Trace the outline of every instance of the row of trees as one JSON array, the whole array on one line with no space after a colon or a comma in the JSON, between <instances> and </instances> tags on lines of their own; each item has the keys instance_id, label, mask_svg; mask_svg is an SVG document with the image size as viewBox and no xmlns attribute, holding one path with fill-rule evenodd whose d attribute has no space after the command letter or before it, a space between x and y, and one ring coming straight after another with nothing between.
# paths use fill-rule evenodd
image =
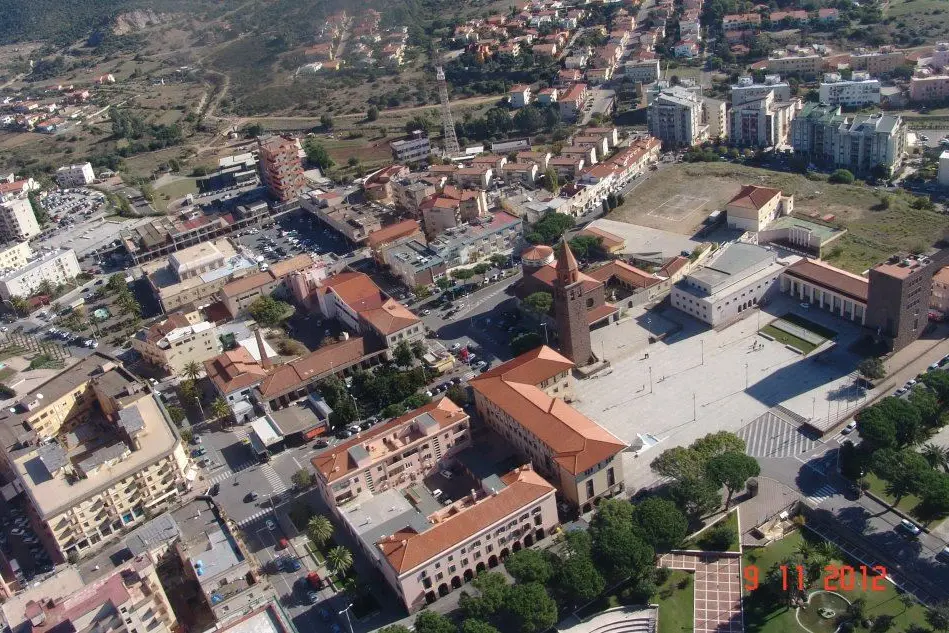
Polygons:
<instances>
[{"instance_id":1,"label":"row of trees","mask_svg":"<svg viewBox=\"0 0 949 633\"><path fill-rule=\"evenodd\" d=\"M538 633L554 625L559 616L595 599L609 586L623 585L620 598L629 603L648 601L667 572L654 567L656 554L668 551L680 545L687 533L687 519L670 500L653 498L636 505L618 498L602 501L588 531L572 531L565 534L565 547L561 556L545 550L527 549L512 553L505 562L505 568L515 582L510 584L504 575L496 572L483 572L471 582L472 592L462 590L459 601L461 624L457 626L448 618L430 611L420 613L415 622L415 633ZM409 629L396 625L384 628L383 633L407 633Z\"/></svg>"},{"instance_id":2,"label":"row of trees","mask_svg":"<svg viewBox=\"0 0 949 633\"><path fill-rule=\"evenodd\" d=\"M917 495L922 501L913 511L922 518L930 519L949 514L949 452L934 444L925 442L938 430L949 422L949 373L941 371L930 371L923 376L906 399L890 396L864 409L856 416L862 441L858 447L848 442L843 447L841 457L842 472L855 480L869 470L886 482L886 491L895 498L897 504L908 495Z\"/></svg>"},{"instance_id":3,"label":"row of trees","mask_svg":"<svg viewBox=\"0 0 949 633\"><path fill-rule=\"evenodd\" d=\"M687 447L676 447L665 450L650 465L653 471L674 481L669 489L671 497L690 519L697 520L721 506L721 487L726 491L725 507L728 508L734 494L744 489L750 479L760 474L760 466L755 459L745 454L746 442L733 433L722 431L701 437Z\"/></svg>"},{"instance_id":4,"label":"row of trees","mask_svg":"<svg viewBox=\"0 0 949 633\"><path fill-rule=\"evenodd\" d=\"M353 376L349 390L343 381L334 375L320 382L319 392L333 410L329 421L332 428L339 428L357 420L376 414L386 417L395 417L409 410L423 406L432 400L427 396L416 392L428 382L425 368L400 369L394 365L384 365L373 371L359 370ZM422 351L418 348L406 347L396 350L396 363L405 367L412 364L412 358Z\"/></svg>"}]
</instances>

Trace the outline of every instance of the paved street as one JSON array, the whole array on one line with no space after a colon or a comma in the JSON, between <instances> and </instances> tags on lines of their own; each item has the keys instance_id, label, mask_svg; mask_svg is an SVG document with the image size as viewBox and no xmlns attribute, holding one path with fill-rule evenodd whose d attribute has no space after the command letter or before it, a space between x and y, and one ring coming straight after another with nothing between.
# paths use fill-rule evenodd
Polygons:
<instances>
[{"instance_id":1,"label":"paved street","mask_svg":"<svg viewBox=\"0 0 949 633\"><path fill-rule=\"evenodd\" d=\"M763 457L792 457L799 454L807 453L821 442L813 435L769 411L739 430L737 434L746 442L748 455L758 458Z\"/></svg>"}]
</instances>

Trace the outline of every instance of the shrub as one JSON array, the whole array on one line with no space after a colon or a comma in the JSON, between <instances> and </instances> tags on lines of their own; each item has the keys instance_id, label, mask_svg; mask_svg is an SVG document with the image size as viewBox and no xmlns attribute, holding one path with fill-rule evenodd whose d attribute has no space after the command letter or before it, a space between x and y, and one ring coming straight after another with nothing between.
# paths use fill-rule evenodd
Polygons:
<instances>
[{"instance_id":1,"label":"shrub","mask_svg":"<svg viewBox=\"0 0 949 633\"><path fill-rule=\"evenodd\" d=\"M837 169L829 177L829 182L837 184L852 184L855 179L853 174L849 170L843 169Z\"/></svg>"}]
</instances>

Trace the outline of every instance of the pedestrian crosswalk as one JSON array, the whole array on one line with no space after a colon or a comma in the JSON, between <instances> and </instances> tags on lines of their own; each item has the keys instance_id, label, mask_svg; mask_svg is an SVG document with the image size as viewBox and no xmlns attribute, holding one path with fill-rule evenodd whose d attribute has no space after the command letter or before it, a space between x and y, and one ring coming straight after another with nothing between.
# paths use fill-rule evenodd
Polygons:
<instances>
[{"instance_id":1,"label":"pedestrian crosswalk","mask_svg":"<svg viewBox=\"0 0 949 633\"><path fill-rule=\"evenodd\" d=\"M820 440L807 435L802 429L773 414L769 411L739 430L738 434L746 443L746 451L749 456L775 458L793 457L810 451L820 444Z\"/></svg>"},{"instance_id":2,"label":"pedestrian crosswalk","mask_svg":"<svg viewBox=\"0 0 949 633\"><path fill-rule=\"evenodd\" d=\"M262 521L265 516L272 513L272 511L268 509L259 511L250 516L243 519L237 522L240 527L244 527L256 521Z\"/></svg>"},{"instance_id":3,"label":"pedestrian crosswalk","mask_svg":"<svg viewBox=\"0 0 949 633\"><path fill-rule=\"evenodd\" d=\"M819 506L822 502L839 493L832 485L828 484L820 488L811 495L807 496L805 500L812 505Z\"/></svg>"},{"instance_id":4,"label":"pedestrian crosswalk","mask_svg":"<svg viewBox=\"0 0 949 633\"><path fill-rule=\"evenodd\" d=\"M288 486L283 481L280 476L271 464L268 463L261 466L260 471L263 475L270 486L273 493L278 494L287 490Z\"/></svg>"},{"instance_id":5,"label":"pedestrian crosswalk","mask_svg":"<svg viewBox=\"0 0 949 633\"><path fill-rule=\"evenodd\" d=\"M232 469L225 468L219 472L208 478L209 485L213 485L215 483L219 483L226 480L240 472L255 465L257 462L250 460L239 465Z\"/></svg>"},{"instance_id":6,"label":"pedestrian crosswalk","mask_svg":"<svg viewBox=\"0 0 949 633\"><path fill-rule=\"evenodd\" d=\"M241 442L247 438L249 432L248 427L244 426L236 426L230 428L230 433L235 436L238 442Z\"/></svg>"}]
</instances>

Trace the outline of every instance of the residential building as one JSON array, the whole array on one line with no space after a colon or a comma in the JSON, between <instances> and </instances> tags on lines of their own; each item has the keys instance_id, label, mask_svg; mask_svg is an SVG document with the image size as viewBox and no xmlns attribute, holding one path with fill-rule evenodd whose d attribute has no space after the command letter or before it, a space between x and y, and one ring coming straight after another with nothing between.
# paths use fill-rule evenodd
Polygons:
<instances>
[{"instance_id":1,"label":"residential building","mask_svg":"<svg viewBox=\"0 0 949 633\"><path fill-rule=\"evenodd\" d=\"M892 173L901 165L904 158L906 127L902 117L886 114L861 115L847 116L841 114L840 106L810 103L805 106L792 123L792 144L795 151L805 155L813 162L847 169L857 174L867 174L879 166Z\"/></svg>"},{"instance_id":2,"label":"residential building","mask_svg":"<svg viewBox=\"0 0 949 633\"><path fill-rule=\"evenodd\" d=\"M949 150L941 152L939 157L937 177L937 182L942 186L949 187Z\"/></svg>"},{"instance_id":3,"label":"residential building","mask_svg":"<svg viewBox=\"0 0 949 633\"><path fill-rule=\"evenodd\" d=\"M566 403L573 393L572 376L573 362L544 345L496 367L470 380L476 408L482 420L534 466L537 472L554 483L563 499L583 512L589 512L599 499L621 494L625 488L622 459L626 444Z\"/></svg>"},{"instance_id":4,"label":"residential building","mask_svg":"<svg viewBox=\"0 0 949 633\"><path fill-rule=\"evenodd\" d=\"M727 101L705 97L702 101L702 123L707 126L709 139L722 139L726 137L728 133Z\"/></svg>"},{"instance_id":5,"label":"residential building","mask_svg":"<svg viewBox=\"0 0 949 633\"><path fill-rule=\"evenodd\" d=\"M758 29L761 25L761 15L757 13L747 13L743 14L736 14L724 15L722 21L722 26L725 31L732 30L737 30Z\"/></svg>"},{"instance_id":6,"label":"residential building","mask_svg":"<svg viewBox=\"0 0 949 633\"><path fill-rule=\"evenodd\" d=\"M399 163L415 163L427 161L431 151L431 145L428 137L422 130L416 130L407 137L390 143L393 159Z\"/></svg>"},{"instance_id":7,"label":"residential building","mask_svg":"<svg viewBox=\"0 0 949 633\"><path fill-rule=\"evenodd\" d=\"M536 163L509 162L502 167L501 173L507 182L513 183L517 182L529 186L533 186L540 172L539 167Z\"/></svg>"},{"instance_id":8,"label":"residential building","mask_svg":"<svg viewBox=\"0 0 949 633\"><path fill-rule=\"evenodd\" d=\"M588 88L586 84L582 83L575 83L568 88L558 101L558 105L561 117L565 120L570 121L576 120L581 112L588 96Z\"/></svg>"},{"instance_id":9,"label":"residential building","mask_svg":"<svg viewBox=\"0 0 949 633\"><path fill-rule=\"evenodd\" d=\"M93 183L95 179L95 175L91 163L87 162L79 164L69 165L58 168L55 174L55 179L58 185L63 188L82 187Z\"/></svg>"},{"instance_id":10,"label":"residential building","mask_svg":"<svg viewBox=\"0 0 949 633\"><path fill-rule=\"evenodd\" d=\"M434 194L443 183L438 179L420 177L416 179L406 178L392 183L393 197L396 207L414 213L418 213L419 206L423 200Z\"/></svg>"},{"instance_id":11,"label":"residential building","mask_svg":"<svg viewBox=\"0 0 949 633\"><path fill-rule=\"evenodd\" d=\"M730 99L733 107L752 101L756 101L765 97L769 94L773 94L775 101L786 102L792 99L790 84L782 80L780 75L769 74L765 76L764 84L756 84L751 76L740 77L737 83L730 88Z\"/></svg>"},{"instance_id":12,"label":"residential building","mask_svg":"<svg viewBox=\"0 0 949 633\"><path fill-rule=\"evenodd\" d=\"M949 97L949 74L931 74L927 73L915 76L910 79L909 91L910 101L915 102L940 101Z\"/></svg>"},{"instance_id":13,"label":"residential building","mask_svg":"<svg viewBox=\"0 0 949 633\"><path fill-rule=\"evenodd\" d=\"M395 164L379 170L367 177L363 183L363 189L367 199L379 202L389 202L394 198L393 183L398 180L403 179L409 174L409 170L406 166Z\"/></svg>"},{"instance_id":14,"label":"residential building","mask_svg":"<svg viewBox=\"0 0 949 633\"><path fill-rule=\"evenodd\" d=\"M8 271L21 268L27 265L33 256L33 252L27 241L15 241L0 245L0 271Z\"/></svg>"},{"instance_id":15,"label":"residential building","mask_svg":"<svg viewBox=\"0 0 949 633\"><path fill-rule=\"evenodd\" d=\"M338 507L357 497L364 491L377 492L389 489L402 490L423 479L471 444L471 420L463 409L446 397L388 421L336 446L312 460L316 473L316 487L329 508Z\"/></svg>"},{"instance_id":16,"label":"residential building","mask_svg":"<svg viewBox=\"0 0 949 633\"><path fill-rule=\"evenodd\" d=\"M221 238L212 242L201 243L173 253L164 260L156 260L142 265L142 270L165 313L180 311L186 312L209 305L215 301L217 293L230 281L259 272L257 261L236 251L228 238Z\"/></svg>"},{"instance_id":17,"label":"residential building","mask_svg":"<svg viewBox=\"0 0 949 633\"><path fill-rule=\"evenodd\" d=\"M299 633L292 621L290 616L276 600L265 598L257 602L264 604L247 613L242 611L236 614L224 624L208 630L204 633L247 633L251 631L255 633Z\"/></svg>"},{"instance_id":18,"label":"residential building","mask_svg":"<svg viewBox=\"0 0 949 633\"><path fill-rule=\"evenodd\" d=\"M189 208L177 217L167 216L158 217L147 223L130 229L122 229L121 238L125 249L137 265L171 254L188 247L218 239L240 230L252 227L260 227L274 222L268 204L262 201L246 205L240 205L225 213L207 212L198 208Z\"/></svg>"},{"instance_id":19,"label":"residential building","mask_svg":"<svg viewBox=\"0 0 949 633\"><path fill-rule=\"evenodd\" d=\"M130 633L134 631L146 631L150 633L170 633L179 630L179 625L152 561L143 556L138 556L111 569L104 575L84 584L75 569L69 566L55 576L36 583L4 604L4 618L11 633L48 633L67 630L76 633L97 633L103 631ZM73 573L80 581L76 587L71 580Z\"/></svg>"},{"instance_id":20,"label":"residential building","mask_svg":"<svg viewBox=\"0 0 949 633\"><path fill-rule=\"evenodd\" d=\"M368 244L376 262L386 265L383 255L389 247L415 240L425 240L420 223L416 220L404 220L375 231L369 235Z\"/></svg>"},{"instance_id":21,"label":"residential building","mask_svg":"<svg viewBox=\"0 0 949 633\"><path fill-rule=\"evenodd\" d=\"M673 147L692 146L708 138L708 127L702 124L702 100L693 92L674 85L660 90L647 107L647 123L650 135L658 139L666 146Z\"/></svg>"},{"instance_id":22,"label":"residential building","mask_svg":"<svg viewBox=\"0 0 949 633\"><path fill-rule=\"evenodd\" d=\"M509 91L509 102L512 108L517 109L524 107L530 103L532 94L530 85L522 84L518 84L511 87Z\"/></svg>"},{"instance_id":23,"label":"residential building","mask_svg":"<svg viewBox=\"0 0 949 633\"><path fill-rule=\"evenodd\" d=\"M287 260L279 261L269 266L267 270L239 278L224 285L218 293L218 297L232 318L244 313L250 305L259 298L272 295L277 289L285 290L287 277L293 273L312 269L325 272L325 264L321 261L316 261L312 255L304 253Z\"/></svg>"},{"instance_id":24,"label":"residential building","mask_svg":"<svg viewBox=\"0 0 949 633\"><path fill-rule=\"evenodd\" d=\"M480 189L486 189L490 186L494 173L492 168L483 164L479 164L471 167L464 167L453 170L449 174L452 182L459 187L463 188Z\"/></svg>"},{"instance_id":25,"label":"residential building","mask_svg":"<svg viewBox=\"0 0 949 633\"><path fill-rule=\"evenodd\" d=\"M944 267L934 274L932 282L932 291L930 299L929 307L944 316L949 315L949 267Z\"/></svg>"},{"instance_id":26,"label":"residential building","mask_svg":"<svg viewBox=\"0 0 949 633\"><path fill-rule=\"evenodd\" d=\"M733 105L729 113L729 140L733 145L766 148L770 147L779 148L787 144L792 123L800 105L800 101L777 101L772 91L765 96L756 100L749 100L737 105Z\"/></svg>"},{"instance_id":27,"label":"residential building","mask_svg":"<svg viewBox=\"0 0 949 633\"><path fill-rule=\"evenodd\" d=\"M72 249L59 249L47 251L41 251L32 255L26 264L15 268L3 270L0 274L0 298L9 299L14 296L24 298L35 294L46 281L54 287L74 280L81 272L75 253Z\"/></svg>"},{"instance_id":28,"label":"residential building","mask_svg":"<svg viewBox=\"0 0 949 633\"><path fill-rule=\"evenodd\" d=\"M370 234L382 228L380 216L385 212L385 208L374 203L350 204L342 204L341 200L336 204L327 204L328 198L314 191L304 193L300 200L301 208L315 217L354 244L361 245L367 243Z\"/></svg>"},{"instance_id":29,"label":"residential building","mask_svg":"<svg viewBox=\"0 0 949 633\"><path fill-rule=\"evenodd\" d=\"M0 416L1 463L15 491L23 494L34 529L57 561L64 561L72 551L80 555L101 547L111 535L144 521L148 512L158 511L187 489L188 459L175 427L160 401L114 358L95 351L37 387Z\"/></svg>"},{"instance_id":30,"label":"residential building","mask_svg":"<svg viewBox=\"0 0 949 633\"><path fill-rule=\"evenodd\" d=\"M869 284L866 278L839 269L819 260L805 258L792 264L785 269L780 278L781 291L809 304L815 308L828 311L847 320L853 321L861 325L865 323Z\"/></svg>"},{"instance_id":31,"label":"residential building","mask_svg":"<svg viewBox=\"0 0 949 633\"><path fill-rule=\"evenodd\" d=\"M851 80L844 80L839 73L825 73L824 79L819 88L819 98L821 103L854 107L879 104L881 99L881 88L880 81L876 79L871 79L869 74L864 72L853 72Z\"/></svg>"},{"instance_id":32,"label":"residential building","mask_svg":"<svg viewBox=\"0 0 949 633\"><path fill-rule=\"evenodd\" d=\"M40 233L40 228L35 216L31 203L27 196L12 197L0 202L0 237L6 241L18 241L27 240Z\"/></svg>"},{"instance_id":33,"label":"residential building","mask_svg":"<svg viewBox=\"0 0 949 633\"><path fill-rule=\"evenodd\" d=\"M767 72L771 73L782 74L796 73L802 75L811 75L815 76L823 70L825 62L823 57L817 53L787 54L778 51L778 54L770 56L765 64Z\"/></svg>"},{"instance_id":34,"label":"residential building","mask_svg":"<svg viewBox=\"0 0 949 633\"><path fill-rule=\"evenodd\" d=\"M255 360L248 350L241 345L233 349L203 362L207 376L214 387L217 394L228 402L237 421L242 422L250 419L253 414L253 408L250 402L253 391L268 375L269 366L265 368L260 361Z\"/></svg>"},{"instance_id":35,"label":"residential building","mask_svg":"<svg viewBox=\"0 0 949 633\"><path fill-rule=\"evenodd\" d=\"M625 63L622 68L622 76L634 82L651 83L656 81L661 77L660 60L658 59L635 60Z\"/></svg>"},{"instance_id":36,"label":"residential building","mask_svg":"<svg viewBox=\"0 0 949 633\"><path fill-rule=\"evenodd\" d=\"M931 257L922 255L894 256L888 261L873 267L869 271L869 286L865 324L874 331L875 335L884 342L894 351L898 351L918 338L926 328L934 275L945 266L949 257L949 251L942 250Z\"/></svg>"},{"instance_id":37,"label":"residential building","mask_svg":"<svg viewBox=\"0 0 949 633\"><path fill-rule=\"evenodd\" d=\"M727 221L729 227L746 231L759 232L779 217L792 214L793 208L793 195L785 196L780 190L752 185L744 185L736 195L726 205Z\"/></svg>"},{"instance_id":38,"label":"residential building","mask_svg":"<svg viewBox=\"0 0 949 633\"><path fill-rule=\"evenodd\" d=\"M800 259L795 256L787 261L779 261L774 252L758 246L736 241L723 249L701 266L694 270L673 286L670 301L673 307L713 327L717 327L735 321L746 310L755 308L761 301L765 301L779 290L778 278L788 263Z\"/></svg>"},{"instance_id":39,"label":"residential building","mask_svg":"<svg viewBox=\"0 0 949 633\"><path fill-rule=\"evenodd\" d=\"M201 320L197 317L188 318L184 313L178 312L169 315L165 320L139 332L131 339L132 348L140 353L144 359L153 365L165 369L171 376L180 376L184 374L185 367L193 362L199 364L221 353L221 346L214 324Z\"/></svg>"},{"instance_id":40,"label":"residential building","mask_svg":"<svg viewBox=\"0 0 949 633\"><path fill-rule=\"evenodd\" d=\"M174 554L180 562L184 578L200 589L199 598L203 607L210 611L218 622L226 622L240 617L273 595L259 577L260 572L242 543L231 522L226 519L214 502L207 497L199 497L173 511L172 515L180 533L180 537L173 545Z\"/></svg>"},{"instance_id":41,"label":"residential building","mask_svg":"<svg viewBox=\"0 0 949 633\"><path fill-rule=\"evenodd\" d=\"M299 154L300 148L299 141L289 136L268 136L258 138L258 156L261 180L271 197L277 201L283 203L297 199L305 189L306 183L303 173L303 169Z\"/></svg>"},{"instance_id":42,"label":"residential building","mask_svg":"<svg viewBox=\"0 0 949 633\"><path fill-rule=\"evenodd\" d=\"M780 25L781 27L799 25L807 22L808 18L807 11L802 9L797 10L772 11L767 19L775 26Z\"/></svg>"},{"instance_id":43,"label":"residential building","mask_svg":"<svg viewBox=\"0 0 949 633\"><path fill-rule=\"evenodd\" d=\"M464 225L448 229L429 243L429 247L439 255L445 263L447 269L474 264L486 259L495 254L509 254L521 244L523 233L523 223L521 219L502 211L497 211Z\"/></svg>"},{"instance_id":44,"label":"residential building","mask_svg":"<svg viewBox=\"0 0 949 633\"><path fill-rule=\"evenodd\" d=\"M413 239L407 242L390 245L382 251L382 259L389 267L391 273L409 288L413 288L419 285L429 286L445 274L447 269L445 261L440 257L438 253L422 241Z\"/></svg>"},{"instance_id":45,"label":"residential building","mask_svg":"<svg viewBox=\"0 0 949 633\"><path fill-rule=\"evenodd\" d=\"M488 211L486 191L478 189L460 189L450 186L446 186L441 193L423 202L420 208L423 217L426 237L433 239L447 230L478 219L486 215Z\"/></svg>"},{"instance_id":46,"label":"residential building","mask_svg":"<svg viewBox=\"0 0 949 633\"><path fill-rule=\"evenodd\" d=\"M857 71L865 71L872 76L878 76L892 72L907 62L906 54L902 51L895 49L891 46L884 46L878 51L855 52L850 55L850 69Z\"/></svg>"},{"instance_id":47,"label":"residential building","mask_svg":"<svg viewBox=\"0 0 949 633\"><path fill-rule=\"evenodd\" d=\"M219 168L203 176L196 177L196 182L199 192L205 193L233 187L243 187L256 184L258 180L258 159L251 151L219 159Z\"/></svg>"}]
</instances>

